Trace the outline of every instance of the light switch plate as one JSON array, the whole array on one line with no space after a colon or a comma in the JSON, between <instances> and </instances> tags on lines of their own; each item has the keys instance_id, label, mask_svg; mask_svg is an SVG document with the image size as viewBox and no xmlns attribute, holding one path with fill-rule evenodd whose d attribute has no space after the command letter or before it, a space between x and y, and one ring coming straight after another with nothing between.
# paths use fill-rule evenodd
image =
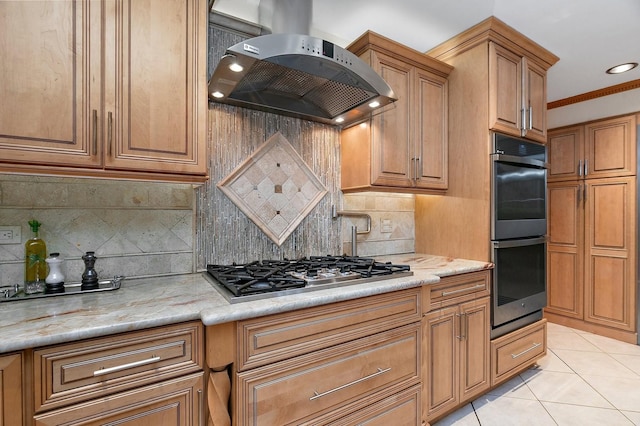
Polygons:
<instances>
[{"instance_id":1,"label":"light switch plate","mask_svg":"<svg viewBox=\"0 0 640 426\"><path fill-rule=\"evenodd\" d=\"M0 244L21 244L21 226L0 226Z\"/></svg>"}]
</instances>

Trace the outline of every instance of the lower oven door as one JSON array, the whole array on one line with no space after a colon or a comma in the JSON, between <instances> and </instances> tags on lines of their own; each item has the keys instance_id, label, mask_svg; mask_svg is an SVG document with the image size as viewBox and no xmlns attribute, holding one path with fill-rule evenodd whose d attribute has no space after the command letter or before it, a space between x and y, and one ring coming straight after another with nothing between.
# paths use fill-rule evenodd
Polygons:
<instances>
[{"instance_id":1,"label":"lower oven door","mask_svg":"<svg viewBox=\"0 0 640 426\"><path fill-rule=\"evenodd\" d=\"M493 247L492 260L494 264L493 277L492 308L492 324L494 328L515 320L540 310L545 307L547 302L546 285L546 237L537 237L513 240L493 241Z\"/></svg>"}]
</instances>

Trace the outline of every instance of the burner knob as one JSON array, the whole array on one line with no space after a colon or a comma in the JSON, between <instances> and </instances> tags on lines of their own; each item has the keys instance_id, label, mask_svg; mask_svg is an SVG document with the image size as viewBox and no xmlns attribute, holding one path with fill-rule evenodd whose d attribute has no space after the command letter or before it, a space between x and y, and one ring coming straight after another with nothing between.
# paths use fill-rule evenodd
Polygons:
<instances>
[{"instance_id":1,"label":"burner knob","mask_svg":"<svg viewBox=\"0 0 640 426\"><path fill-rule=\"evenodd\" d=\"M314 278L318 276L318 269L309 269L307 272L307 276L312 277Z\"/></svg>"}]
</instances>

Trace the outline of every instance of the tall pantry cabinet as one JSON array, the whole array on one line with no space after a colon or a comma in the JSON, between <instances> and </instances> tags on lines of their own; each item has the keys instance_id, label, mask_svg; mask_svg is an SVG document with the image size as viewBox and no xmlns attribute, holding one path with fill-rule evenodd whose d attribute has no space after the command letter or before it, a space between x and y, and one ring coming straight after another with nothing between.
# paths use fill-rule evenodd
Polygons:
<instances>
[{"instance_id":1,"label":"tall pantry cabinet","mask_svg":"<svg viewBox=\"0 0 640 426\"><path fill-rule=\"evenodd\" d=\"M0 2L0 37L2 48L0 102L0 170L10 172L59 174L77 176L116 177L187 181L204 181L206 177L206 48L207 4L197 0L106 0L102 1L66 0L55 1Z\"/></svg>"},{"instance_id":2,"label":"tall pantry cabinet","mask_svg":"<svg viewBox=\"0 0 640 426\"><path fill-rule=\"evenodd\" d=\"M637 343L636 306L636 115L628 115L555 129L549 132L548 212L548 304L544 315L551 321L633 343Z\"/></svg>"}]
</instances>

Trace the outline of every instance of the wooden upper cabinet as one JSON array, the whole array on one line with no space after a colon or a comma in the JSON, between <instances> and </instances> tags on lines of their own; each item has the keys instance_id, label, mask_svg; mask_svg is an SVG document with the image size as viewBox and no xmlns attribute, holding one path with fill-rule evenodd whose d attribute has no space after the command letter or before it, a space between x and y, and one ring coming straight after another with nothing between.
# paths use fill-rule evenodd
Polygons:
<instances>
[{"instance_id":1,"label":"wooden upper cabinet","mask_svg":"<svg viewBox=\"0 0 640 426\"><path fill-rule=\"evenodd\" d=\"M584 157L584 126L573 126L560 129L550 130L548 138L548 161L549 165L547 178L549 182L556 181L572 180L579 178L582 173L582 164Z\"/></svg>"},{"instance_id":2,"label":"wooden upper cabinet","mask_svg":"<svg viewBox=\"0 0 640 426\"><path fill-rule=\"evenodd\" d=\"M525 137L545 144L547 135L546 122L546 70L530 60L499 45L494 42L489 42L489 128L498 131L516 136Z\"/></svg>"},{"instance_id":3,"label":"wooden upper cabinet","mask_svg":"<svg viewBox=\"0 0 640 426\"><path fill-rule=\"evenodd\" d=\"M207 18L206 4L196 0L164 0L160 2L121 0L95 1L68 0L64 1L0 2L0 17L5 20L0 28L3 39L12 40L3 53L6 57L0 70L3 83L0 111L0 171L41 172L77 175L171 180L200 181L206 179L206 40Z\"/></svg>"},{"instance_id":4,"label":"wooden upper cabinet","mask_svg":"<svg viewBox=\"0 0 640 426\"><path fill-rule=\"evenodd\" d=\"M206 174L204 149L200 150L197 141L204 141L206 126L206 36L207 20L206 5L197 0L163 0L159 3L149 1L122 0L107 2L105 36L105 129L106 167L149 171Z\"/></svg>"},{"instance_id":5,"label":"wooden upper cabinet","mask_svg":"<svg viewBox=\"0 0 640 426\"><path fill-rule=\"evenodd\" d=\"M595 178L636 175L636 115L630 115L610 119L600 120L580 125L555 129L549 132L549 160L550 166L547 179L551 182L584 178L588 179Z\"/></svg>"},{"instance_id":6,"label":"wooden upper cabinet","mask_svg":"<svg viewBox=\"0 0 640 426\"><path fill-rule=\"evenodd\" d=\"M448 90L447 76L453 68L421 53L371 32L367 32L349 46L349 50L358 55L374 69L392 88L398 100L380 113L374 113L369 121L344 130L341 135L342 191L349 192L371 190L408 192L442 192L448 188L448 134L447 130Z\"/></svg>"},{"instance_id":7,"label":"wooden upper cabinet","mask_svg":"<svg viewBox=\"0 0 640 426\"><path fill-rule=\"evenodd\" d=\"M101 86L100 3L77 0L52 2L46 1L0 2L0 39L8 42L2 43L2 55L0 97L0 160L24 164L63 165L86 167L100 167L102 162L101 155L95 145L101 125L98 121L102 102Z\"/></svg>"},{"instance_id":8,"label":"wooden upper cabinet","mask_svg":"<svg viewBox=\"0 0 640 426\"><path fill-rule=\"evenodd\" d=\"M593 178L636 175L636 115L631 115L589 123L585 127L585 153L584 174L586 178Z\"/></svg>"}]
</instances>

